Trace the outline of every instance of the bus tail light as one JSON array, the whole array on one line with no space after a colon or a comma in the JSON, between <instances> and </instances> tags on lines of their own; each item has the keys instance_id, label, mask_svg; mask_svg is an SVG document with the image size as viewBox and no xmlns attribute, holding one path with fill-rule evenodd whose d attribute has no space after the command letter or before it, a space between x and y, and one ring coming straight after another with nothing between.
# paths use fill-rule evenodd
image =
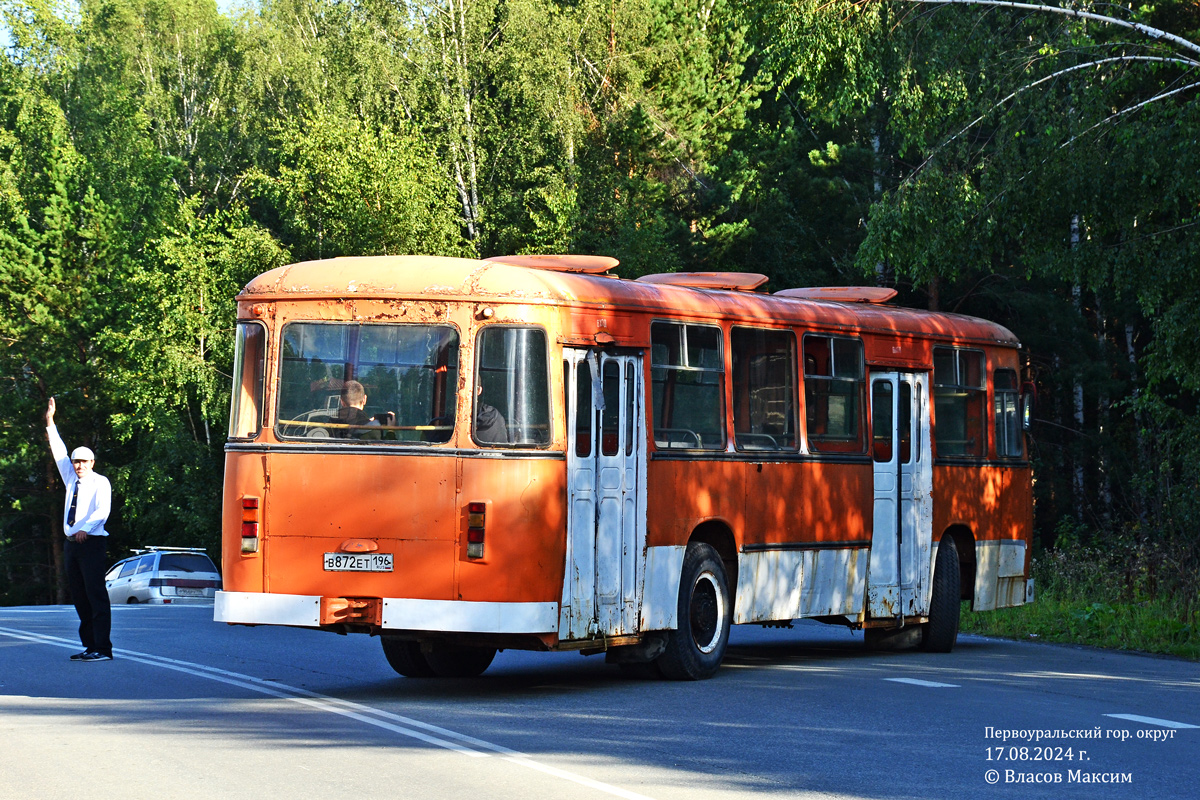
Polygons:
<instances>
[{"instance_id":1,"label":"bus tail light","mask_svg":"<svg viewBox=\"0 0 1200 800\"><path fill-rule=\"evenodd\" d=\"M468 517L467 542L467 558L478 559L483 558L484 550L486 519L486 502L472 502L467 505Z\"/></svg>"},{"instance_id":2,"label":"bus tail light","mask_svg":"<svg viewBox=\"0 0 1200 800\"><path fill-rule=\"evenodd\" d=\"M243 554L259 552L259 498L252 496L242 496L241 550Z\"/></svg>"}]
</instances>

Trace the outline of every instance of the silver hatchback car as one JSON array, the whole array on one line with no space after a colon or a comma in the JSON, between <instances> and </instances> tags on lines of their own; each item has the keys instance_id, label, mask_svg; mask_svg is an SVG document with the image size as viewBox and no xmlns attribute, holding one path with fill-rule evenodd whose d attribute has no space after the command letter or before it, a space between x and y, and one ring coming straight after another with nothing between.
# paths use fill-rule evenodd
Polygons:
<instances>
[{"instance_id":1,"label":"silver hatchback car","mask_svg":"<svg viewBox=\"0 0 1200 800\"><path fill-rule=\"evenodd\" d=\"M134 604L138 603L163 604L211 603L221 585L221 579L216 567L202 548L149 547L135 552L134 556L119 561L110 568L105 577L110 602L114 604Z\"/></svg>"}]
</instances>

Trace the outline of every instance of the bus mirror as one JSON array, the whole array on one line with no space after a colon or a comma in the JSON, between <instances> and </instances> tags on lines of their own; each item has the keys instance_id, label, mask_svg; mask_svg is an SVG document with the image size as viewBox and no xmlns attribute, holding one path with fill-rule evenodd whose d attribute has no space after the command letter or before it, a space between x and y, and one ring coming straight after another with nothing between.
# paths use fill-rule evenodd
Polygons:
<instances>
[{"instance_id":1,"label":"bus mirror","mask_svg":"<svg viewBox=\"0 0 1200 800\"><path fill-rule=\"evenodd\" d=\"M1036 391L1032 384L1026 384L1022 387L1021 400L1021 417L1023 430L1030 430L1035 412L1036 400Z\"/></svg>"}]
</instances>

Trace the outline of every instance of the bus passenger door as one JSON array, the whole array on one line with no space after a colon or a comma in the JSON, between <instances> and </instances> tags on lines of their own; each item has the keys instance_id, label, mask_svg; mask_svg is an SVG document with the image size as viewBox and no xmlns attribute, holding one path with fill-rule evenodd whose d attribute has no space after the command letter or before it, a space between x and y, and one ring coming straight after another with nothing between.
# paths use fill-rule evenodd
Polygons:
<instances>
[{"instance_id":1,"label":"bus passenger door","mask_svg":"<svg viewBox=\"0 0 1200 800\"><path fill-rule=\"evenodd\" d=\"M594 349L564 349L564 379L567 420L568 519L566 565L560 625L560 638L573 639L632 634L638 630L645 560L645 425L641 355L615 355Z\"/></svg>"},{"instance_id":2,"label":"bus passenger door","mask_svg":"<svg viewBox=\"0 0 1200 800\"><path fill-rule=\"evenodd\" d=\"M928 613L932 524L932 468L930 442L928 375L923 373L885 373L873 375L871 383L874 477L873 531L868 579L868 617L879 618L924 615Z\"/></svg>"}]
</instances>

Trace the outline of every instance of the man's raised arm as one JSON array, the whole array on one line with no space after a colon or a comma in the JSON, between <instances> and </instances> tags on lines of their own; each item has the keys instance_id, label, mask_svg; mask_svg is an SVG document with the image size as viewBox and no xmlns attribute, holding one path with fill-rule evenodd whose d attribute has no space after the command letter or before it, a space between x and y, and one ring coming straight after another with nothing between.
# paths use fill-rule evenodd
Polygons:
<instances>
[{"instance_id":1,"label":"man's raised arm","mask_svg":"<svg viewBox=\"0 0 1200 800\"><path fill-rule=\"evenodd\" d=\"M64 483L70 485L70 480L74 473L67 449L57 431L54 421L54 416L56 408L55 399L50 397L45 417L48 438L53 457Z\"/></svg>"}]
</instances>

